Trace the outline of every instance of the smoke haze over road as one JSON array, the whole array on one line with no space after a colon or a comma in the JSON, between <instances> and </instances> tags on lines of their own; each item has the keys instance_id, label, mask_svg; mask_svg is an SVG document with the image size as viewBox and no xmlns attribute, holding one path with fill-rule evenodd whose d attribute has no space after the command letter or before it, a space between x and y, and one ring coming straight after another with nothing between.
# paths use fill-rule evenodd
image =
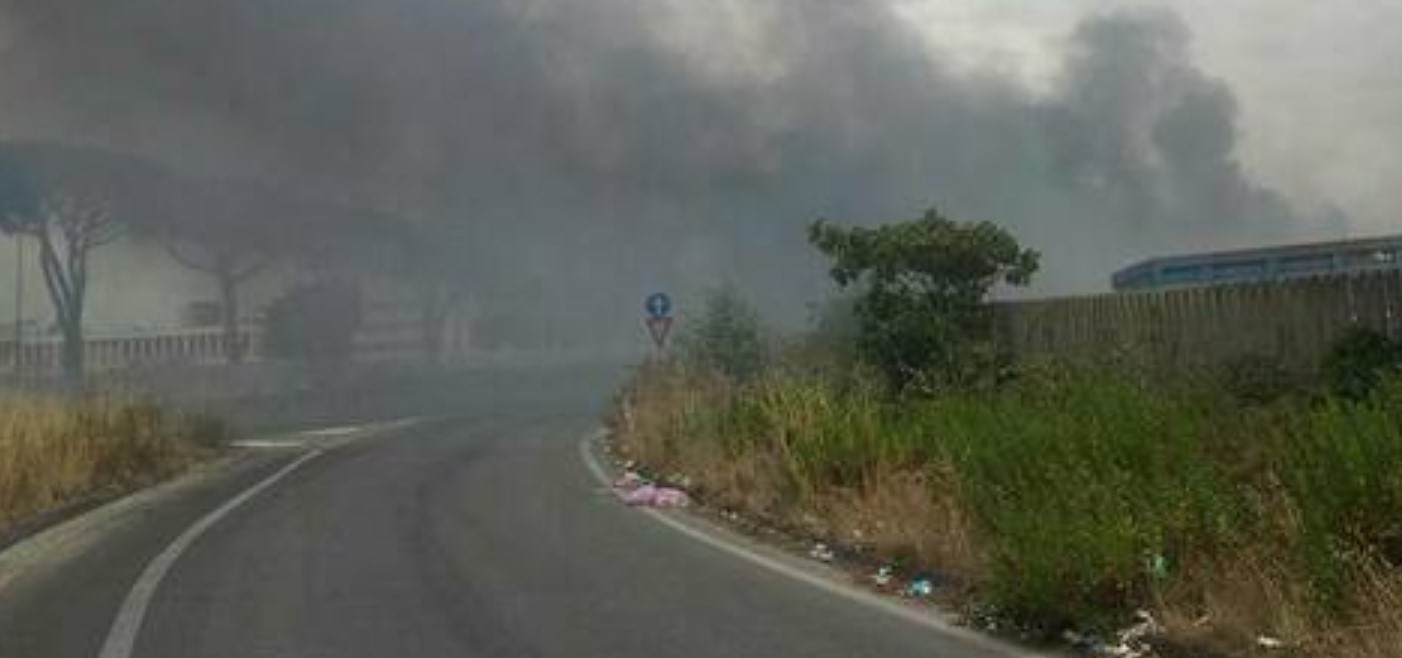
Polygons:
<instances>
[{"instance_id":1,"label":"smoke haze over road","mask_svg":"<svg viewBox=\"0 0 1402 658\"><path fill-rule=\"evenodd\" d=\"M315 196L399 214L441 229L448 258L465 263L461 282L478 296L557 306L571 318L633 317L638 298L653 287L688 289L732 279L794 318L828 286L802 237L802 227L816 217L866 223L907 219L934 203L956 218L994 220L1046 254L1039 292L1101 290L1111 269L1150 253L1283 240L1301 228L1345 221L1306 214L1251 177L1238 160L1238 104L1231 88L1194 64L1189 25L1168 9L1133 9L1089 14L1075 29L1051 90L1034 91L1014 77L947 66L893 3L882 0L529 0L123 0L5 0L0 18L0 135L100 145L142 154L203 174L262 179Z\"/></svg>"}]
</instances>

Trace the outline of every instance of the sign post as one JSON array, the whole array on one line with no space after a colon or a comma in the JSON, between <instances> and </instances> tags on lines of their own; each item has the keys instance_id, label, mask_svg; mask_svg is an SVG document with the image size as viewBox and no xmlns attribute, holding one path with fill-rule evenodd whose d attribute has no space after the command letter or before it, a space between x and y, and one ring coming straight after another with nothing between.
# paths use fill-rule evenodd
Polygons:
<instances>
[{"instance_id":1,"label":"sign post","mask_svg":"<svg viewBox=\"0 0 1402 658\"><path fill-rule=\"evenodd\" d=\"M24 365L23 356L24 330L24 264L25 256L23 236L15 235L14 239L16 246L15 301L14 322L14 332L12 348L14 375L17 380L22 377Z\"/></svg>"},{"instance_id":2,"label":"sign post","mask_svg":"<svg viewBox=\"0 0 1402 658\"><path fill-rule=\"evenodd\" d=\"M673 323L671 298L667 294L658 292L647 297L644 305L646 313L645 324L656 348L656 353L660 356L665 350L666 345Z\"/></svg>"}]
</instances>

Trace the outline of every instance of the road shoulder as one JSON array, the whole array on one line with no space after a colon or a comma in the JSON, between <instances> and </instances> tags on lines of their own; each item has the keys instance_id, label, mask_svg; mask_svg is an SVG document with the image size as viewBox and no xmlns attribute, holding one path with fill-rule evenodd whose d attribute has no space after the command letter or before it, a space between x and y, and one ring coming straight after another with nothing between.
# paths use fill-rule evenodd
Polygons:
<instances>
[{"instance_id":1,"label":"road shoulder","mask_svg":"<svg viewBox=\"0 0 1402 658\"><path fill-rule=\"evenodd\" d=\"M358 440L392 425L381 425L272 436L233 445L230 452L174 478L107 503L39 531L0 551L0 658L35 656L89 658L96 655L123 599L148 562L174 538L204 514L311 450Z\"/></svg>"},{"instance_id":2,"label":"road shoulder","mask_svg":"<svg viewBox=\"0 0 1402 658\"><path fill-rule=\"evenodd\" d=\"M932 606L917 604L877 594L852 583L849 574L813 560L807 560L781 548L728 528L705 516L682 509L663 509L637 508L640 513L690 538L758 567L774 572L855 604L885 613L949 637L1014 658L1053 658L1057 653L1029 649L957 624L955 615ZM580 457L591 474L602 486L610 487L618 474L603 450L608 434L606 430L599 430L580 438Z\"/></svg>"}]
</instances>

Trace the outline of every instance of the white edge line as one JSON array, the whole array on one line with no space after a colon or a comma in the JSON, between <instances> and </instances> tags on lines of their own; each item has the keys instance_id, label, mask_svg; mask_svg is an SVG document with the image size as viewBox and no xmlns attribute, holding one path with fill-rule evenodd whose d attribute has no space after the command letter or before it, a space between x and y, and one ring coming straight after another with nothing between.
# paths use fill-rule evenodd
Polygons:
<instances>
[{"instance_id":1,"label":"white edge line","mask_svg":"<svg viewBox=\"0 0 1402 658\"><path fill-rule=\"evenodd\" d=\"M801 569L757 552L734 542L684 523L656 509L635 508L658 522L697 541L756 565L856 603L894 615L907 621L978 646L1020 658L1044 658L1044 654L1029 651L965 627L955 625L928 611L887 599L854 586L844 584ZM608 434L608 430L599 430L584 437L579 443L581 456L591 475L605 486L612 486L611 480L590 445Z\"/></svg>"},{"instance_id":2,"label":"white edge line","mask_svg":"<svg viewBox=\"0 0 1402 658\"><path fill-rule=\"evenodd\" d=\"M128 593L115 618L99 653L99 658L130 658L139 632L148 608L160 583L184 551L217 522L261 492L270 487L305 463L323 454L322 449L312 449L199 519L174 540L148 564Z\"/></svg>"}]
</instances>

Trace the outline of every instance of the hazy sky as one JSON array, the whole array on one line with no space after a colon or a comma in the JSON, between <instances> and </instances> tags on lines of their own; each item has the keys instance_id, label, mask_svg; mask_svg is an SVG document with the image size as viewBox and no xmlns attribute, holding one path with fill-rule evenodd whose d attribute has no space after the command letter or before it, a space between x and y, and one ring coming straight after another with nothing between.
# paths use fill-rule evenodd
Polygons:
<instances>
[{"instance_id":1,"label":"hazy sky","mask_svg":"<svg viewBox=\"0 0 1402 658\"><path fill-rule=\"evenodd\" d=\"M1402 3L1391 0L1175 0L1168 2L1117 0L896 0L905 16L927 36L939 56L974 70L994 69L1019 76L1029 84L1042 87L1056 76L1071 28L1085 15L1123 7L1169 6L1179 13L1192 28L1195 59L1203 70L1226 81L1235 93L1241 110L1240 157L1259 178L1303 206L1333 203L1353 216L1352 231L1361 233L1402 231L1402 196L1397 189L1402 177L1402 11ZM1301 227L1324 238L1333 227Z\"/></svg>"},{"instance_id":2,"label":"hazy sky","mask_svg":"<svg viewBox=\"0 0 1402 658\"><path fill-rule=\"evenodd\" d=\"M1150 255L1396 231L1402 214L1402 66L1402 1L1188 0L1152 3L1122 0L110 0L0 0L0 136L87 143L158 157L177 169L259 178L313 194L432 219L452 230L451 260L476 266L462 277L475 296L557 307L575 323L590 315L633 318L638 298L657 288L686 291L733 279L792 316L830 289L820 262L803 241L804 227L816 217L870 224L913 217L932 203L957 218L997 220L1046 255L1033 295L1104 291L1113 270ZM141 283L142 294L95 290L98 307L167 318L191 283L158 286L171 267L112 254L111 270L128 262L142 271L97 285Z\"/></svg>"}]
</instances>

